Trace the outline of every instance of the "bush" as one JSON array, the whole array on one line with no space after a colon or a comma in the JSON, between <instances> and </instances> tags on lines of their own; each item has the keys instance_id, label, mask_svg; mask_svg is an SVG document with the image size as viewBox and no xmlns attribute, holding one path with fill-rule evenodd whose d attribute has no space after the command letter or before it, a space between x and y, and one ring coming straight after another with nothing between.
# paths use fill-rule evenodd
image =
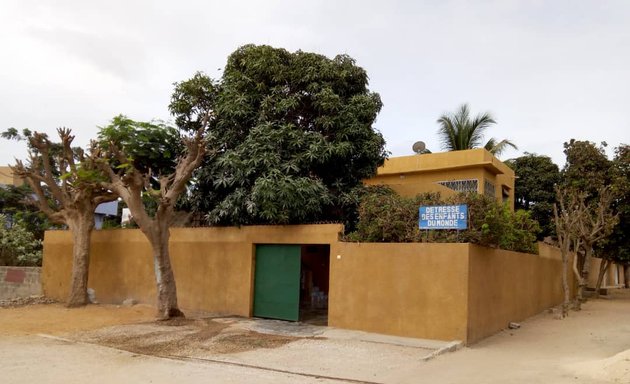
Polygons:
<instances>
[{"instance_id":1,"label":"bush","mask_svg":"<svg viewBox=\"0 0 630 384\"><path fill-rule=\"evenodd\" d=\"M387 186L369 187L369 192L364 195L359 206L359 220L355 231L345 238L350 241L377 242L467 242L495 248L531 253L537 253L536 235L540 230L538 223L529 216L529 212L523 211L512 212L508 207L491 198L474 193L457 195L446 199L441 199L439 193L424 193L412 198L402 197ZM450 230L420 230L418 226L419 213L418 208L423 205L450 205L452 204L467 204L469 213L468 229L462 231Z\"/></svg>"},{"instance_id":2,"label":"bush","mask_svg":"<svg viewBox=\"0 0 630 384\"><path fill-rule=\"evenodd\" d=\"M17 218L10 227L5 215L0 214L0 265L11 266L37 266L41 265L42 255L42 244L41 240L36 239L34 234L26 229L26 224Z\"/></svg>"}]
</instances>

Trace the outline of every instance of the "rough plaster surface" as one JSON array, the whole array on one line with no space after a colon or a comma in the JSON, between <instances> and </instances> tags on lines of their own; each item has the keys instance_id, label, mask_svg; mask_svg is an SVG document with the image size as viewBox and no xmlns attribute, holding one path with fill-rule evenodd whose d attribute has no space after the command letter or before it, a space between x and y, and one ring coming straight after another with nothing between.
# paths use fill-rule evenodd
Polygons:
<instances>
[{"instance_id":1,"label":"rough plaster surface","mask_svg":"<svg viewBox=\"0 0 630 384\"><path fill-rule=\"evenodd\" d=\"M0 300L13 299L11 298L25 297L42 294L41 281L41 268L37 267L14 267L0 266Z\"/></svg>"}]
</instances>

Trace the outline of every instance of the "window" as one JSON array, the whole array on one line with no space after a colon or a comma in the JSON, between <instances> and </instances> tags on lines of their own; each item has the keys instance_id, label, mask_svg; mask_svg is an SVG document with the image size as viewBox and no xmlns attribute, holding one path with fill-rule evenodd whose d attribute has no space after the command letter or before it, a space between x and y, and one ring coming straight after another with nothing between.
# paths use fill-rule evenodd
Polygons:
<instances>
[{"instance_id":1,"label":"window","mask_svg":"<svg viewBox=\"0 0 630 384\"><path fill-rule=\"evenodd\" d=\"M494 198L495 196L495 185L487 179L484 179L484 195Z\"/></svg>"},{"instance_id":2,"label":"window","mask_svg":"<svg viewBox=\"0 0 630 384\"><path fill-rule=\"evenodd\" d=\"M448 188L457 192L478 192L478 179L464 179L466 180L462 180L442 181L437 183Z\"/></svg>"},{"instance_id":3,"label":"window","mask_svg":"<svg viewBox=\"0 0 630 384\"><path fill-rule=\"evenodd\" d=\"M502 198L503 202L507 202L509 200L510 194L510 193L509 189L504 186L502 188Z\"/></svg>"}]
</instances>

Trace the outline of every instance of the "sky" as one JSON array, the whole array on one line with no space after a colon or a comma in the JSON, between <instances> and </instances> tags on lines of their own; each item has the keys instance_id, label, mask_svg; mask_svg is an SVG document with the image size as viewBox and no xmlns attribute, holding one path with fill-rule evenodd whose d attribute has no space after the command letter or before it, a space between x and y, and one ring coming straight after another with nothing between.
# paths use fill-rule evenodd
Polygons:
<instances>
[{"instance_id":1,"label":"sky","mask_svg":"<svg viewBox=\"0 0 630 384\"><path fill-rule=\"evenodd\" d=\"M86 145L111 118L122 113L135 120L169 119L168 105L174 82L188 79L198 70L218 79L228 55L242 45L251 43L320 53L330 57L346 53L368 72L371 90L380 93L384 106L374 125L385 137L391 156L411 155L413 143L422 139L433 153L441 150L436 121L442 114L454 111L463 103L468 103L474 113L490 112L498 123L487 131L487 138L511 139L520 149L507 151L501 159L515 158L526 152L550 156L559 165L564 164L563 143L572 138L608 143L609 156L616 145L630 141L630 0L482 1L334 1L312 0L305 2L273 0L259 1L140 1L53 1L1 0L0 5L0 129L24 128L53 134L58 126L70 127L76 135L75 144ZM0 140L0 165L5 165L26 156L25 144Z\"/></svg>"}]
</instances>

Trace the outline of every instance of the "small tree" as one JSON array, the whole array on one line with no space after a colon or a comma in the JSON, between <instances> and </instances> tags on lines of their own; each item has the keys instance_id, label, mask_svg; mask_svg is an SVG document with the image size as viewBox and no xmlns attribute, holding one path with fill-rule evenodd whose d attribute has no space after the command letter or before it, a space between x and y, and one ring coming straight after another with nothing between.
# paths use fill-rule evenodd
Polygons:
<instances>
[{"instance_id":1,"label":"small tree","mask_svg":"<svg viewBox=\"0 0 630 384\"><path fill-rule=\"evenodd\" d=\"M562 316L563 318L568 316L571 299L570 295L569 278L569 259L572 248L576 243L576 233L575 228L579 219L579 216L575 209L578 205L578 199L576 193L571 193L565 189L556 188L557 197L557 201L553 206L555 230L561 253L562 267L562 285L564 298L562 306Z\"/></svg>"},{"instance_id":2,"label":"small tree","mask_svg":"<svg viewBox=\"0 0 630 384\"><path fill-rule=\"evenodd\" d=\"M600 190L598 194L598 200L594 203L587 204L586 198L581 198L579 202L579 210L584 213L579 215L580 219L576 224L577 236L583 251L581 266L580 282L578 286L577 303L578 310L580 302L584 301L584 291L587 285L594 245L598 242L604 239L612 233L613 229L617 223L618 217L613 213L612 209L613 193L609 187L605 187Z\"/></svg>"},{"instance_id":3,"label":"small tree","mask_svg":"<svg viewBox=\"0 0 630 384\"><path fill-rule=\"evenodd\" d=\"M594 247L601 247L603 241L612 231L616 219L611 208L614 198L611 186L612 182L612 164L605 154L606 142L602 142L599 146L592 142L572 139L564 144L564 152L566 156L566 162L561 173L561 187L569 192L578 196L574 206L570 207L570 212L580 218L572 229L575 237L575 251L577 256L574 263L574 272L578 281L578 288L576 296L576 309L580 309L580 305L584 300L584 294L590 270L590 265Z\"/></svg>"},{"instance_id":4,"label":"small tree","mask_svg":"<svg viewBox=\"0 0 630 384\"><path fill-rule=\"evenodd\" d=\"M176 214L175 207L179 197L184 193L195 169L200 165L206 153L208 125L213 116L211 101L215 91L213 83L199 74L189 80L177 84L171 105L171 111L177 110L178 123L184 125L179 131L163 124L137 122L122 116L115 117L110 125L100 129L98 146L102 160L100 167L109 176L109 181L102 183L104 187L116 192L127 204L135 222L150 242L153 252L157 290L158 316L164 319L185 316L178 307L175 276L172 269L169 250L170 226ZM148 199L151 204L144 204Z\"/></svg>"},{"instance_id":5,"label":"small tree","mask_svg":"<svg viewBox=\"0 0 630 384\"><path fill-rule=\"evenodd\" d=\"M91 232L94 227L94 211L99 204L114 200L118 197L100 183L104 180L97 167L92 153L86 154L82 149L71 147L74 137L69 129L61 128L57 130L61 143L54 143L49 140L46 134L25 130L22 137L14 129L3 133L4 138L28 139L30 158L27 163L18 160L12 168L14 174L26 180L37 198L33 202L53 223L67 225L72 233L73 239L73 263L70 290L67 305L71 307L88 304L87 289Z\"/></svg>"},{"instance_id":6,"label":"small tree","mask_svg":"<svg viewBox=\"0 0 630 384\"><path fill-rule=\"evenodd\" d=\"M551 157L527 153L515 159L509 160L505 162L509 167L513 169L517 177L515 181L515 209L523 209L531 212L532 218L538 221L542 230L539 237L540 240L547 236L552 235L555 231L553 208L557 195L555 189L560 180L560 172L558 166L552 162Z\"/></svg>"},{"instance_id":7,"label":"small tree","mask_svg":"<svg viewBox=\"0 0 630 384\"><path fill-rule=\"evenodd\" d=\"M559 189L558 198L559 210L557 204L554 210L554 214L556 226L557 234L563 257L563 265L565 261L571 246L575 254L573 270L578 283L574 308L577 310L581 309L581 303L585 301L585 290L587 285L594 245L598 242L610 235L617 222L617 216L612 212L611 205L613 195L609 187L601 189L598 194L598 200L589 200L589 194L571 189Z\"/></svg>"},{"instance_id":8,"label":"small tree","mask_svg":"<svg viewBox=\"0 0 630 384\"><path fill-rule=\"evenodd\" d=\"M14 221L10 226L5 215L0 214L0 265L17 266L36 266L41 265L42 253L41 240L36 239L33 233L29 231L21 220Z\"/></svg>"},{"instance_id":9,"label":"small tree","mask_svg":"<svg viewBox=\"0 0 630 384\"><path fill-rule=\"evenodd\" d=\"M45 214L40 211L36 205L32 204L31 197L34 193L27 184L18 186L8 185L0 188L0 213L5 215L9 223L20 221L21 225L35 236L36 239L43 240L45 230L51 226Z\"/></svg>"}]
</instances>

